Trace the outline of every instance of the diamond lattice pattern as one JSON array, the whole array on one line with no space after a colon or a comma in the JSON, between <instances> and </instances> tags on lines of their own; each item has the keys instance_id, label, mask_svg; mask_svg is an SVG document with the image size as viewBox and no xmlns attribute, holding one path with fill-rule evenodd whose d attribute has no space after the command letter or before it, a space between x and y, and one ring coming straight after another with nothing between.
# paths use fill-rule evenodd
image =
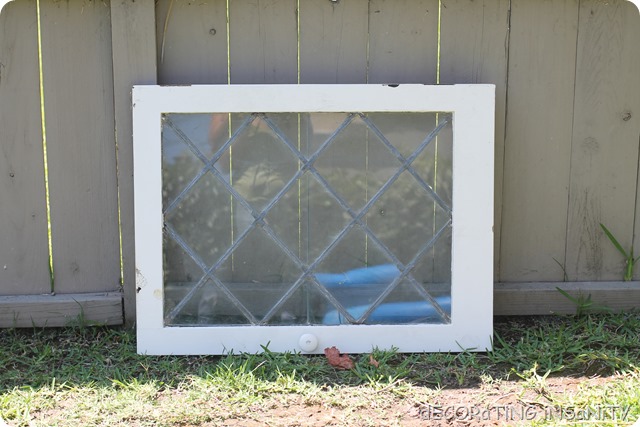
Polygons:
<instances>
[{"instance_id":1,"label":"diamond lattice pattern","mask_svg":"<svg viewBox=\"0 0 640 427\"><path fill-rule=\"evenodd\" d=\"M259 325L449 323L450 315L452 141L450 113L279 113L219 114L164 114L162 125L165 306L166 325Z\"/></svg>"}]
</instances>

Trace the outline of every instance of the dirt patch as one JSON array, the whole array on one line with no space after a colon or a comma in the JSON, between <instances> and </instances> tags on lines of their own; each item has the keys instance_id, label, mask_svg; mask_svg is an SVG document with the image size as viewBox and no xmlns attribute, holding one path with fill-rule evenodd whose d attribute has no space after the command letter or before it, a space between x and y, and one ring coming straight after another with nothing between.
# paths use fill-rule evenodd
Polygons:
<instances>
[{"instance_id":1,"label":"dirt patch","mask_svg":"<svg viewBox=\"0 0 640 427\"><path fill-rule=\"evenodd\" d=\"M561 407L553 404L553 395L572 394L580 387L602 385L608 378L584 378L558 377L545 379L538 388L532 382L523 386L523 381L504 381L488 384L481 384L476 387L436 390L431 390L425 394L432 396L420 401L390 397L381 406L380 399L371 399L372 407L361 401L358 405L348 401L323 403L295 400L284 402L273 402L249 409L246 414L237 414L232 418L205 425L230 427L289 426L327 427L332 426L431 426L435 427L492 426L520 425L545 419L570 420L586 416L596 419L597 413L584 413L582 408ZM608 414L600 414L601 419Z\"/></svg>"}]
</instances>

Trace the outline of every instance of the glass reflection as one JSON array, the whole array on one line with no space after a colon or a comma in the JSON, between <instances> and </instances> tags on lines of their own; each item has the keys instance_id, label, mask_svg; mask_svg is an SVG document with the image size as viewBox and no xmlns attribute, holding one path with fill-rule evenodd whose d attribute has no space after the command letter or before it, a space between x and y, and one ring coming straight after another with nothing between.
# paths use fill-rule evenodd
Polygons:
<instances>
[{"instance_id":1,"label":"glass reflection","mask_svg":"<svg viewBox=\"0 0 640 427\"><path fill-rule=\"evenodd\" d=\"M452 137L449 113L361 113L177 114L164 115L162 133L165 289L165 321L167 325L269 324L274 325L358 323L443 323L450 312ZM442 121L449 121L434 139L425 139Z\"/></svg>"}]
</instances>

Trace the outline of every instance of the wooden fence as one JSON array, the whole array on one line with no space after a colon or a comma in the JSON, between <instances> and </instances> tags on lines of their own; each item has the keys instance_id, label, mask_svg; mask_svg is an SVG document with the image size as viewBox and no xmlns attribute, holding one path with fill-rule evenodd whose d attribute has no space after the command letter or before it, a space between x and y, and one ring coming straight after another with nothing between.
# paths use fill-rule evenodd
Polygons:
<instances>
[{"instance_id":1,"label":"wooden fence","mask_svg":"<svg viewBox=\"0 0 640 427\"><path fill-rule=\"evenodd\" d=\"M495 273L496 285L496 314L571 310L550 282L570 281L566 289L586 289L618 307L639 306L637 284L621 284L624 261L598 226L604 222L625 247L640 246L639 164L640 126L640 16L634 4L621 0L209 0L197 2L184 0L15 0L4 7L0 16L0 326L63 325L79 313L85 320L113 324L121 323L123 294L125 317L134 320L135 282L130 88L133 84L372 83L494 83L497 87L495 174Z\"/></svg>"}]
</instances>

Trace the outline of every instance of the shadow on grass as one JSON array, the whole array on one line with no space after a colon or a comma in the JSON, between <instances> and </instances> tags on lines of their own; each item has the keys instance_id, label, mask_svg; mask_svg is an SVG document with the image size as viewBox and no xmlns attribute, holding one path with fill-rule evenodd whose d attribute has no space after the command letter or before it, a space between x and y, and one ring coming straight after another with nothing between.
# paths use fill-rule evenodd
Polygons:
<instances>
[{"instance_id":1,"label":"shadow on grass","mask_svg":"<svg viewBox=\"0 0 640 427\"><path fill-rule=\"evenodd\" d=\"M70 386L123 386L132 382L160 384L164 387L175 387L194 378L217 378L232 381L240 375L250 375L258 381L277 382L283 379L312 383L322 387L392 384L399 381L418 386L438 388L474 387L485 377L516 380L536 366L537 372L568 376L605 376L640 366L640 316L637 312L636 313L596 314L577 317L568 316L504 317L495 319L494 349L490 352L463 351L459 353L401 354L391 351L374 350L371 354L354 355L355 369L342 372L328 365L324 356L309 356L297 354L278 354L267 351L259 355L202 356L146 356L136 354L134 331L115 327L101 327L46 329L0 329L0 394L21 387L39 388L55 383Z\"/></svg>"}]
</instances>

